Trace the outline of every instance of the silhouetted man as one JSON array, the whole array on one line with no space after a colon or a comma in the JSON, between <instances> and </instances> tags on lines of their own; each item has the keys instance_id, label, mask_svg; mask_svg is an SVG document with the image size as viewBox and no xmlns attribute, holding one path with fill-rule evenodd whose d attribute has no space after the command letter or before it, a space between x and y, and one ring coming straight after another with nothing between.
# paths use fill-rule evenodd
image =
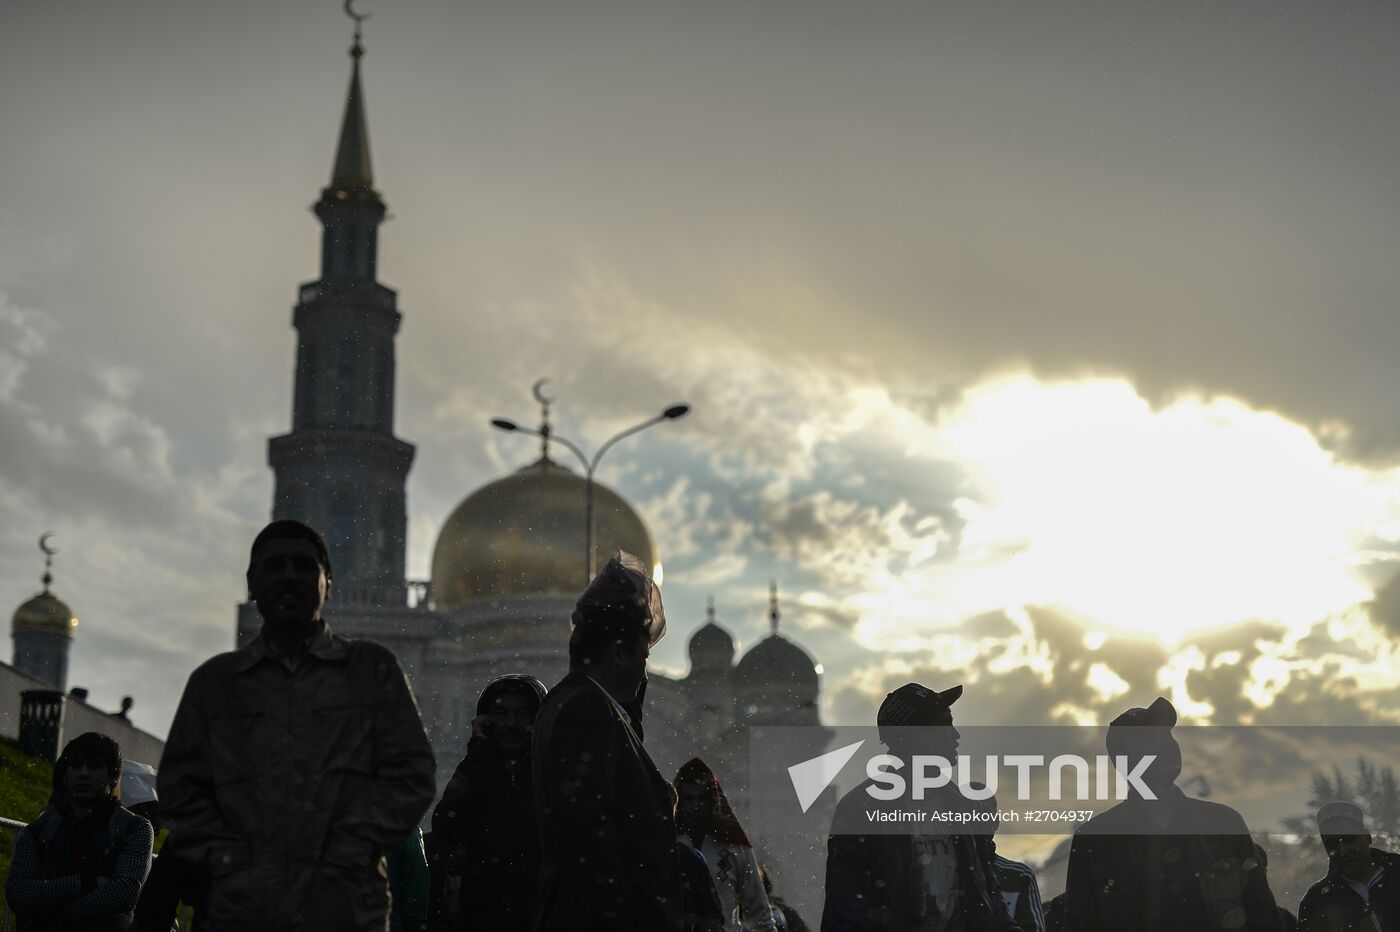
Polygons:
<instances>
[{"instance_id":1,"label":"silhouetted man","mask_svg":"<svg viewBox=\"0 0 1400 932\"><path fill-rule=\"evenodd\" d=\"M920 932L1015 932L1018 928L1011 919L989 866L985 837L936 831L912 834L876 834L861 830L870 824L866 812L883 807L908 808L896 802L877 803L867 791L875 781L867 780L842 798L837 807L829 840L822 932L860 932L916 930ZM939 692L912 682L887 695L877 714L880 737L893 755L908 763L917 755L936 755L955 762L959 735L953 724L951 706L962 695L961 685ZM935 810L960 811L970 808L955 786L934 793L930 803Z\"/></svg>"},{"instance_id":2,"label":"silhouetted man","mask_svg":"<svg viewBox=\"0 0 1400 932\"><path fill-rule=\"evenodd\" d=\"M534 722L546 694L545 686L533 676L513 674L493 679L479 695L467 749L433 814L432 827L437 843L447 850L444 908L450 930L494 932L525 932L533 922L539 882L539 843L536 823L530 753Z\"/></svg>"},{"instance_id":3,"label":"silhouetted man","mask_svg":"<svg viewBox=\"0 0 1400 932\"><path fill-rule=\"evenodd\" d=\"M1180 748L1170 732L1177 720L1175 708L1163 697L1146 708L1129 709L1109 725L1106 748L1118 767L1122 757L1131 774L1148 755L1154 758L1139 777L1155 800L1133 788L1129 798L1089 820L1075 833L1069 860L1066 895L1065 928L1081 932L1181 932L1187 930L1247 930L1251 932L1279 932L1279 913L1244 821L1234 809L1218 803L1188 797L1175 785L1183 767Z\"/></svg>"},{"instance_id":4,"label":"silhouetted man","mask_svg":"<svg viewBox=\"0 0 1400 932\"><path fill-rule=\"evenodd\" d=\"M417 825L434 797L434 760L416 705L395 656L382 645L335 636L320 615L331 589L331 562L320 535L300 522L280 520L263 529L252 545L247 576L249 592L264 622L259 635L241 649L216 656L191 674L175 716L158 772L159 793L178 856L194 863L208 878L208 896L198 921L205 932L274 932L295 929L384 932L390 907L385 855L401 845Z\"/></svg>"},{"instance_id":5,"label":"silhouetted man","mask_svg":"<svg viewBox=\"0 0 1400 932\"><path fill-rule=\"evenodd\" d=\"M541 932L663 932L679 928L684 918L673 815L675 796L642 745L626 706L635 702L644 681L650 648L663 635L666 626L660 595L640 559L618 552L578 600L569 644L570 672L548 693L536 723L532 748L541 848L541 900L535 928Z\"/></svg>"},{"instance_id":6,"label":"silhouetted man","mask_svg":"<svg viewBox=\"0 0 1400 932\"><path fill-rule=\"evenodd\" d=\"M126 932L131 926L138 897L151 865L153 830L150 822L121 807L115 794L123 767L118 743L106 735L89 731L68 742L55 765L55 796L50 806L18 834L6 890L9 907L18 916L23 932Z\"/></svg>"},{"instance_id":7,"label":"silhouetted man","mask_svg":"<svg viewBox=\"0 0 1400 932\"><path fill-rule=\"evenodd\" d=\"M1299 932L1393 932L1400 929L1400 856L1374 847L1361 808L1349 802L1331 802L1319 809L1316 816L1318 829L1330 863L1326 877L1312 886L1302 900L1299 917Z\"/></svg>"}]
</instances>

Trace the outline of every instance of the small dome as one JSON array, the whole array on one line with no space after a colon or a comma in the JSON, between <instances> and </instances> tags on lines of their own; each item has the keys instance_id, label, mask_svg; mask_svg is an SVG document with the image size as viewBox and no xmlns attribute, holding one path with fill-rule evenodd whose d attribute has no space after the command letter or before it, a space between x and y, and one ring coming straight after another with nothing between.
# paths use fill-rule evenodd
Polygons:
<instances>
[{"instance_id":1,"label":"small dome","mask_svg":"<svg viewBox=\"0 0 1400 932\"><path fill-rule=\"evenodd\" d=\"M740 660L736 671L740 683L744 685L788 687L795 686L809 686L814 690L818 689L819 679L815 663L805 651L792 642L778 634L774 633L761 641Z\"/></svg>"},{"instance_id":2,"label":"small dome","mask_svg":"<svg viewBox=\"0 0 1400 932\"><path fill-rule=\"evenodd\" d=\"M446 612L476 600L505 596L543 594L577 596L587 584L584 560L586 545L585 509L587 483L585 478L545 457L510 475L489 483L471 494L450 514L437 540L432 563L432 583L436 608ZM636 555L656 573L656 553L650 536L640 517L619 494L594 481L595 554L600 568L618 548Z\"/></svg>"},{"instance_id":3,"label":"small dome","mask_svg":"<svg viewBox=\"0 0 1400 932\"><path fill-rule=\"evenodd\" d=\"M692 668L721 666L727 668L732 665L736 647L730 634L711 620L698 629L690 638L688 648Z\"/></svg>"},{"instance_id":4,"label":"small dome","mask_svg":"<svg viewBox=\"0 0 1400 932\"><path fill-rule=\"evenodd\" d=\"M78 621L67 604L46 590L26 601L16 609L12 618L12 634L40 633L57 634L72 638Z\"/></svg>"}]
</instances>

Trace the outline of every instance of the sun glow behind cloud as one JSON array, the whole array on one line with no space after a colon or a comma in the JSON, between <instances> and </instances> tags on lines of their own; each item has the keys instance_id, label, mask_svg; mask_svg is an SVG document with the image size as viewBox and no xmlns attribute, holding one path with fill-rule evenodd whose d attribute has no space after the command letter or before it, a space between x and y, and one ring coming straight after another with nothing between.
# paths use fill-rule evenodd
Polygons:
<instances>
[{"instance_id":1,"label":"sun glow behind cloud","mask_svg":"<svg viewBox=\"0 0 1400 932\"><path fill-rule=\"evenodd\" d=\"M1400 496L1400 477L1339 463L1305 427L1231 399L1186 397L1155 410L1122 378L1047 383L1016 375L975 386L933 426L929 449L967 471L971 492L956 504L964 523L956 556L888 575L853 601L861 617L856 633L868 646L909 649L946 622L1027 605L1052 606L1090 628L1151 634L1172 645L1193 632L1257 619L1304 627L1372 596L1357 570L1370 541L1390 538Z\"/></svg>"}]
</instances>

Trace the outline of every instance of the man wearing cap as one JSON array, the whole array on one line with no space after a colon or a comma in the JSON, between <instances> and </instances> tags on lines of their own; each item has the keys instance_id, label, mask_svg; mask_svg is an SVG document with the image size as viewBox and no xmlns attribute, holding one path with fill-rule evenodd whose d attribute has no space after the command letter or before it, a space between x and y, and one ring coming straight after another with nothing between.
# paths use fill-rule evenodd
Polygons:
<instances>
[{"instance_id":1,"label":"man wearing cap","mask_svg":"<svg viewBox=\"0 0 1400 932\"><path fill-rule=\"evenodd\" d=\"M1280 932L1279 914L1245 822L1235 810L1219 803L1187 797L1175 784L1183 768L1180 747L1170 733L1178 718L1170 701L1160 697L1147 708L1131 708L1109 724L1106 749L1117 765L1135 773L1146 756L1154 758L1139 777L1153 798L1138 792L1082 825L1072 841L1067 877L1065 927L1080 932L1180 932L1184 930L1246 930L1250 932Z\"/></svg>"},{"instance_id":2,"label":"man wearing cap","mask_svg":"<svg viewBox=\"0 0 1400 932\"><path fill-rule=\"evenodd\" d=\"M279 519L263 529L252 545L247 573L248 591L264 621L258 636L241 649L215 656L192 673L181 698L158 771L158 790L177 854L210 884L199 922L206 932L332 929L342 932L384 932L390 907L385 855L401 845L417 825L434 796L434 759L412 693L394 655L381 645L333 635L321 614L331 588L331 563L321 535L299 522Z\"/></svg>"},{"instance_id":3,"label":"man wearing cap","mask_svg":"<svg viewBox=\"0 0 1400 932\"><path fill-rule=\"evenodd\" d=\"M1019 928L1009 915L990 867L985 835L939 832L884 834L870 833L867 812L880 806L867 791L874 781L869 779L844 796L837 807L828 844L823 932L874 932L878 930L915 930L919 932L1013 932ZM908 763L915 755L936 755L955 762L959 736L952 719L951 706L962 694L961 685L940 692L912 682L887 695L877 714L881 740L895 757ZM918 804L937 810L969 809L969 802L951 785L930 802Z\"/></svg>"},{"instance_id":4,"label":"man wearing cap","mask_svg":"<svg viewBox=\"0 0 1400 932\"><path fill-rule=\"evenodd\" d=\"M449 928L455 932L487 930L494 932L526 932L533 921L539 875L539 845L535 815L530 749L535 718L547 693L541 681L527 674L510 674L493 679L480 694L466 754L448 784L431 820L434 839L448 852L444 896Z\"/></svg>"},{"instance_id":5,"label":"man wearing cap","mask_svg":"<svg viewBox=\"0 0 1400 932\"><path fill-rule=\"evenodd\" d=\"M1302 900L1299 916L1299 932L1395 932L1400 929L1400 856L1371 846L1372 840L1361 809L1353 803L1340 801L1326 804L1316 814L1318 829L1329 860L1327 876L1312 886Z\"/></svg>"},{"instance_id":6,"label":"man wearing cap","mask_svg":"<svg viewBox=\"0 0 1400 932\"><path fill-rule=\"evenodd\" d=\"M619 551L578 599L569 645L570 671L548 694L536 720L532 750L541 853L541 887L535 927L538 932L666 932L680 927L684 917L673 814L675 793L653 763L632 724L635 703L644 681L649 650L664 633L665 621L660 594L640 559Z\"/></svg>"}]
</instances>

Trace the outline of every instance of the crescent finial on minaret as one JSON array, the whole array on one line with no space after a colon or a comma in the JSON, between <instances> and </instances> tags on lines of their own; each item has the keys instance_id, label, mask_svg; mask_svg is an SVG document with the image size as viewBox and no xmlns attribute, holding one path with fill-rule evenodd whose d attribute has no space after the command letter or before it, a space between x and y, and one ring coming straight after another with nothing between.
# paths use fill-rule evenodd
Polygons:
<instances>
[{"instance_id":1,"label":"crescent finial on minaret","mask_svg":"<svg viewBox=\"0 0 1400 932\"><path fill-rule=\"evenodd\" d=\"M542 412L539 432L542 443L542 457L547 460L549 456L549 447L552 430L550 419L550 407L554 400L553 396L545 392L545 386L551 382L550 378L545 377L536 380L532 387L532 395L541 406Z\"/></svg>"},{"instance_id":2,"label":"crescent finial on minaret","mask_svg":"<svg viewBox=\"0 0 1400 932\"><path fill-rule=\"evenodd\" d=\"M350 55L357 60L365 54L361 43L362 23L372 15L367 13L361 14L355 12L354 7L355 0L344 0L343 9L347 16L353 20L355 25L354 40Z\"/></svg>"},{"instance_id":3,"label":"crescent finial on minaret","mask_svg":"<svg viewBox=\"0 0 1400 932\"><path fill-rule=\"evenodd\" d=\"M45 556L45 567L42 579L44 593L48 594L53 580L51 571L53 556L59 551L48 542L53 536L53 532L46 532L39 537L38 547Z\"/></svg>"}]
</instances>

